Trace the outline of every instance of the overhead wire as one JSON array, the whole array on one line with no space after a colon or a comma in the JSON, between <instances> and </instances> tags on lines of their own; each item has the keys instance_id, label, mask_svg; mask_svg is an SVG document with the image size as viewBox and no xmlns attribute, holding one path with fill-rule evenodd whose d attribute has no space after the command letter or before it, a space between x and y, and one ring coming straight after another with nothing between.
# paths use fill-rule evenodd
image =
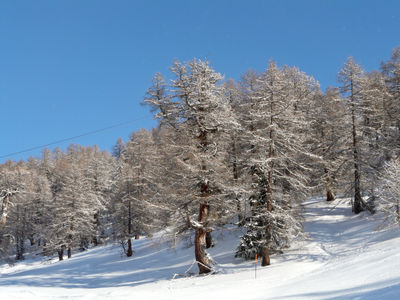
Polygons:
<instances>
[{"instance_id":1,"label":"overhead wire","mask_svg":"<svg viewBox=\"0 0 400 300\"><path fill-rule=\"evenodd\" d=\"M12 156L29 152L36 150L41 149L54 145L60 144L64 142L70 141L83 137L95 134L109 130L114 128L119 127L133 123L138 121L143 120L151 118L147 116L123 122L106 127L91 131L70 137L62 139L41 145L21 150L16 152L10 153L3 155L0 156L0 159L7 158Z\"/></svg>"}]
</instances>

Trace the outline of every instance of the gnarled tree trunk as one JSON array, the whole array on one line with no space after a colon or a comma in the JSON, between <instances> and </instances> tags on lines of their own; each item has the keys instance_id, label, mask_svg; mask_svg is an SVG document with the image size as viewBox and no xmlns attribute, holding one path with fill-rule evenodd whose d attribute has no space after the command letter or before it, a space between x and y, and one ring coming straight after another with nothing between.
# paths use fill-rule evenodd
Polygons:
<instances>
[{"instance_id":1,"label":"gnarled tree trunk","mask_svg":"<svg viewBox=\"0 0 400 300\"><path fill-rule=\"evenodd\" d=\"M199 274L205 274L211 272L211 261L205 249L207 245L206 241L207 229L203 228L196 228L195 235L195 257L198 264ZM198 221L203 224L205 223L208 217L209 213L209 205L204 203L200 204L199 216Z\"/></svg>"}]
</instances>

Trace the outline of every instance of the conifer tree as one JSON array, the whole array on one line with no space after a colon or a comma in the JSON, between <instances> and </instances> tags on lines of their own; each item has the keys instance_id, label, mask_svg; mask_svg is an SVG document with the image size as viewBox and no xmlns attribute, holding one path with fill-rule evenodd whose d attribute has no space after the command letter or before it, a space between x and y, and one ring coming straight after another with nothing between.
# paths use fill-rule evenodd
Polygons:
<instances>
[{"instance_id":1,"label":"conifer tree","mask_svg":"<svg viewBox=\"0 0 400 300\"><path fill-rule=\"evenodd\" d=\"M305 134L308 129L308 121L305 115L306 102L318 88L314 80L295 69L285 68L280 70L273 61L270 61L268 69L257 78L257 84L244 104L244 110L249 113L247 139L249 143L248 169L253 179L252 183L249 187L252 192L250 199L251 213L245 225L247 232L241 239L236 255L246 258L253 258L257 254L263 257L262 266L270 265L270 252L279 250L288 246L291 239L301 233L301 220L297 213L296 208L301 197L307 194L307 175L310 169L304 162L314 157L305 146Z\"/></svg>"},{"instance_id":2,"label":"conifer tree","mask_svg":"<svg viewBox=\"0 0 400 300\"><path fill-rule=\"evenodd\" d=\"M379 209L384 212L386 216L385 221L389 223L394 222L400 225L400 158L398 158L388 163L387 163L382 173L379 194L380 198L379 205Z\"/></svg>"},{"instance_id":3,"label":"conifer tree","mask_svg":"<svg viewBox=\"0 0 400 300\"><path fill-rule=\"evenodd\" d=\"M223 89L219 82L223 77L212 69L207 62L193 60L185 64L175 62L171 68L174 78L167 87L159 73L154 77L153 85L149 90L145 102L151 105L156 113L156 117L160 118L162 124L166 124L184 136L187 144L182 146L181 156L176 158L180 167L179 171L188 183L186 195L180 195L177 202L182 203L181 211L187 210L186 215L188 225L195 229L195 254L200 274L210 272L212 267L210 257L206 254L207 241L206 236L213 230L212 226L216 221L218 215L222 216L229 201L225 201L229 188L226 184L224 174L228 174L228 169L225 163L225 150L224 146L228 137L227 128L235 125L230 115ZM192 214L197 207L198 212L196 222L193 218Z\"/></svg>"},{"instance_id":4,"label":"conifer tree","mask_svg":"<svg viewBox=\"0 0 400 300\"><path fill-rule=\"evenodd\" d=\"M352 153L352 160L354 176L353 185L354 195L353 210L356 215L363 210L362 203L363 202L361 194L361 160L359 132L359 113L360 93L364 72L360 66L355 63L354 59L349 57L339 74L338 81L342 83L341 92L343 96L350 115L349 130L349 136L351 136L351 141L349 148Z\"/></svg>"}]
</instances>

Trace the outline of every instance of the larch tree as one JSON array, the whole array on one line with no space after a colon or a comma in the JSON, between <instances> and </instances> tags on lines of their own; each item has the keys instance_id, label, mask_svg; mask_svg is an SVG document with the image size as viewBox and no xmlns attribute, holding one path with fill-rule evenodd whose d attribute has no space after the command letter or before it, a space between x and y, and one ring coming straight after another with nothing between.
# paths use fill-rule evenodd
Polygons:
<instances>
[{"instance_id":1,"label":"larch tree","mask_svg":"<svg viewBox=\"0 0 400 300\"><path fill-rule=\"evenodd\" d=\"M240 85L236 83L231 79L229 79L224 86L231 113L238 120L238 124L230 130L229 129L230 141L227 147L227 164L230 166L232 175L230 180L232 189L232 193L231 197L235 198L237 208L238 226L242 226L244 222L246 205L247 193L246 187L248 183L249 179L245 171L246 161L246 156L242 154L242 149L246 147L247 142L245 138L244 132L246 129L239 121L246 113L241 109L243 97Z\"/></svg>"},{"instance_id":2,"label":"larch tree","mask_svg":"<svg viewBox=\"0 0 400 300\"><path fill-rule=\"evenodd\" d=\"M18 221L13 220L17 227L14 235L16 243L16 259L23 259L25 248L25 243L28 238L31 247L39 243L40 240L46 232L46 227L50 212L49 213L51 195L50 190L50 185L46 177L40 173L39 166L39 160L30 157L24 165L24 176L20 179L23 184L23 190L21 190L20 195L21 200L12 208L15 212L14 216Z\"/></svg>"},{"instance_id":3,"label":"larch tree","mask_svg":"<svg viewBox=\"0 0 400 300\"><path fill-rule=\"evenodd\" d=\"M369 183L378 180L380 172L386 160L390 159L393 150L392 137L397 135L392 130L393 124L389 117L393 111L393 108L388 109L391 98L390 91L385 83L384 77L378 72L367 73L351 58L349 58L340 72L338 77L339 81L342 85L340 88L343 98L343 104L346 109L346 115L344 119L344 123L347 127L347 133L348 141L343 143L343 151L347 151L347 158L344 156L343 163L351 167L354 178L351 185L354 193L353 211L357 214L366 209L373 213L374 209L375 190L373 185ZM369 196L368 201L362 198L362 196Z\"/></svg>"},{"instance_id":4,"label":"larch tree","mask_svg":"<svg viewBox=\"0 0 400 300\"><path fill-rule=\"evenodd\" d=\"M123 246L125 253L128 257L133 255L132 238L138 239L140 235L150 235L157 228L158 230L157 221L158 206L153 202L159 189L157 180L158 178L157 166L159 162L153 137L150 131L142 129L132 134L123 152L118 161L118 170L116 180L117 193L115 194L113 204L113 231L116 239L120 241Z\"/></svg>"},{"instance_id":5,"label":"larch tree","mask_svg":"<svg viewBox=\"0 0 400 300\"><path fill-rule=\"evenodd\" d=\"M384 77L380 72L377 71L365 74L360 91L359 101L361 139L360 144L363 167L364 178L361 182L365 194L369 196L367 207L372 213L374 210L374 203L376 196L376 186L369 183L373 182L378 182L385 163L392 157L393 153L390 118L386 108L391 97L390 92L385 83Z\"/></svg>"},{"instance_id":6,"label":"larch tree","mask_svg":"<svg viewBox=\"0 0 400 300\"><path fill-rule=\"evenodd\" d=\"M379 187L379 209L385 213L385 221L390 224L390 223L394 222L400 225L400 158L397 158L386 164L383 173L382 171L381 179Z\"/></svg>"},{"instance_id":7,"label":"larch tree","mask_svg":"<svg viewBox=\"0 0 400 300\"><path fill-rule=\"evenodd\" d=\"M400 46L392 50L392 55L390 59L386 62L382 62L382 71L386 84L388 90L390 95L385 103L385 113L387 121L389 126L387 127L388 131L386 133L389 143L391 149L397 149L392 152L399 154L400 152L399 147L400 149Z\"/></svg>"},{"instance_id":8,"label":"larch tree","mask_svg":"<svg viewBox=\"0 0 400 300\"><path fill-rule=\"evenodd\" d=\"M126 146L122 138L120 138L122 137L118 138L116 143L113 147L112 155L117 159L119 159L121 157L125 150Z\"/></svg>"},{"instance_id":9,"label":"larch tree","mask_svg":"<svg viewBox=\"0 0 400 300\"><path fill-rule=\"evenodd\" d=\"M312 108L309 114L311 124L310 129L310 136L312 136L311 152L317 155L322 159L316 161L316 166L312 175L312 180L321 187L317 191L324 191L327 201L333 201L339 188L339 183L342 179L343 167L342 169L343 155L342 146L345 142L346 137L342 134L345 130L344 119L345 112L339 92L336 88L328 88L325 93L320 92L315 94L315 96L312 100Z\"/></svg>"},{"instance_id":10,"label":"larch tree","mask_svg":"<svg viewBox=\"0 0 400 300\"><path fill-rule=\"evenodd\" d=\"M98 209L93 216L93 222L95 226L95 233L91 239L92 245L97 246L105 237L105 232L107 229L107 204L111 201L112 193L112 188L114 183L113 172L116 163L115 158L105 151L100 151L97 145L93 147L88 147L83 150L81 168L84 176L87 180L88 187L87 191L92 198L92 202L97 203Z\"/></svg>"},{"instance_id":11,"label":"larch tree","mask_svg":"<svg viewBox=\"0 0 400 300\"><path fill-rule=\"evenodd\" d=\"M195 255L200 274L209 273L212 269L212 262L206 250L213 224L217 223L217 219L223 216L229 203L226 198L229 188L226 184L225 178L231 173L225 162L225 145L228 138L227 129L235 125L228 108L228 104L224 96L223 88L219 83L223 77L212 69L208 63L196 59L184 64L175 62L171 68L174 77L168 86L164 82L160 74L156 74L152 86L148 91L145 102L151 105L156 113L156 117L160 119L162 124L166 124L184 136L187 144L182 145L181 155L175 158L185 179L189 184L187 188L187 195L180 195L179 203L184 203L180 211L186 211L187 225L195 229ZM197 220L194 220L192 213L197 205Z\"/></svg>"},{"instance_id":12,"label":"larch tree","mask_svg":"<svg viewBox=\"0 0 400 300\"><path fill-rule=\"evenodd\" d=\"M96 235L97 224L93 221L93 216L104 206L95 190L91 189L92 179L85 174L84 170L87 170L87 162L85 158L83 147L79 147L74 145L70 145L67 152L56 151L54 155L53 182L52 210L53 214L49 229L49 233L48 248L58 252L59 258L62 261L64 251L67 250L68 259L72 254L72 249L79 247L85 248L92 237Z\"/></svg>"},{"instance_id":13,"label":"larch tree","mask_svg":"<svg viewBox=\"0 0 400 300\"><path fill-rule=\"evenodd\" d=\"M247 259L252 258L257 254L263 257L262 266L270 265L270 251L277 251L288 246L293 238L301 234L301 219L298 214L298 202L308 191L307 178L311 168L304 162L314 157L307 148L305 142L305 135L309 125L303 110L312 95L319 88L314 80L294 68L284 68L280 70L272 60L270 62L267 70L258 77L257 84L244 103L244 109L249 115L247 122L250 129L247 133L247 138L249 142L248 159L248 170L252 176L253 180L249 188L252 192L250 199L251 213L245 225L247 232L241 239L236 255Z\"/></svg>"},{"instance_id":14,"label":"larch tree","mask_svg":"<svg viewBox=\"0 0 400 300\"><path fill-rule=\"evenodd\" d=\"M23 168L22 164L17 164L10 161L0 170L0 193L1 207L0 232L0 256L6 256L10 247L15 245L16 260L23 259L24 249L24 241L26 237L26 224L27 226L26 210L20 211L24 203L24 197L21 195L27 190L26 186L28 171Z\"/></svg>"},{"instance_id":15,"label":"larch tree","mask_svg":"<svg viewBox=\"0 0 400 300\"><path fill-rule=\"evenodd\" d=\"M364 72L360 65L355 63L354 59L349 57L340 72L338 78L339 81L342 85L340 90L344 98L345 104L348 109L350 119L349 126L349 137L351 137L351 141L349 147L350 152L352 153L352 157L351 161L353 165L354 179L352 184L354 193L353 211L356 214L360 213L363 209L362 202L363 202L361 192L361 156L359 128L359 116L360 94Z\"/></svg>"}]
</instances>

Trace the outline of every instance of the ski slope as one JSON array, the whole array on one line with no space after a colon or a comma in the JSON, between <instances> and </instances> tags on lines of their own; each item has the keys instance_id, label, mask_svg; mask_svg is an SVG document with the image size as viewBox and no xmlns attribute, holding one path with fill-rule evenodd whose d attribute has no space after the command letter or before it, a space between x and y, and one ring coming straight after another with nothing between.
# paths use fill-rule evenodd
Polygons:
<instances>
[{"instance_id":1,"label":"ski slope","mask_svg":"<svg viewBox=\"0 0 400 300\"><path fill-rule=\"evenodd\" d=\"M183 276L197 272L197 266L193 264L193 246L188 247L187 243L182 243L173 250L157 240L141 239L132 241L135 252L133 257L127 258L122 255L120 246L114 245L94 248L81 253L74 253L72 258L59 262L55 259L47 261L30 259L10 267L6 265L0 265L0 299L174 299L400 299L400 230L396 227L378 231L380 214L372 216L367 213L353 216L348 200L342 199L331 203L323 201L310 201L304 204L306 211L306 220L305 229L309 236L307 240L296 244L282 255L272 257L271 266L262 268L258 265L256 273L254 262L247 262L234 258L234 252L237 245L240 229L233 229L223 233L213 233L217 244L209 251L216 262L217 274L206 276Z\"/></svg>"}]
</instances>

